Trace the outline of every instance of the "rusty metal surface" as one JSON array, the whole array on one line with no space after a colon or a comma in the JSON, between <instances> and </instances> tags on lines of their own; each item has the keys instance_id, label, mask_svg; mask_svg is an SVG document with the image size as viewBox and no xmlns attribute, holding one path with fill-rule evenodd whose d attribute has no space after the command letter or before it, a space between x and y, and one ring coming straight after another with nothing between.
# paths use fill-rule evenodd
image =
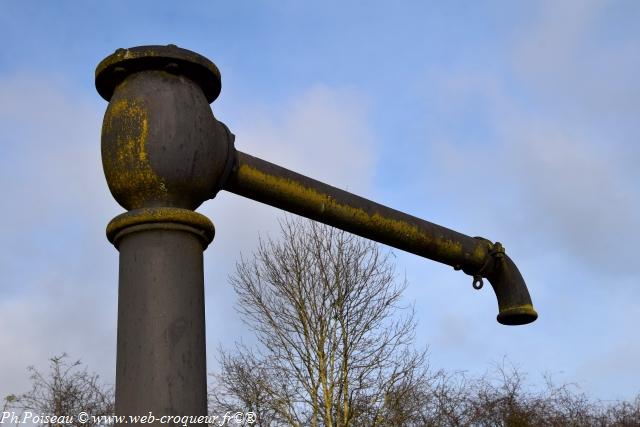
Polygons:
<instances>
[{"instance_id":1,"label":"rusty metal surface","mask_svg":"<svg viewBox=\"0 0 640 427\"><path fill-rule=\"evenodd\" d=\"M496 258L492 252L493 244L488 240L471 237L393 209L323 183L241 152L237 152L236 162L232 174L223 189L261 202L353 233L451 266L473 276L477 274L488 279L495 291L499 307L498 321L503 324L513 325L530 323L537 318L525 283L515 264L504 254Z\"/></svg>"}]
</instances>

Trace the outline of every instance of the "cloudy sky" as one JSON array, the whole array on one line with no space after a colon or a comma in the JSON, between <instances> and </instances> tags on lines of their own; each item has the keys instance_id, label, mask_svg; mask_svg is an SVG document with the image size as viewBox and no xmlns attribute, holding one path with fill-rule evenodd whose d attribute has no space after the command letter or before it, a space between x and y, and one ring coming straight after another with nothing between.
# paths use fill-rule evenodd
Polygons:
<instances>
[{"instance_id":1,"label":"cloudy sky","mask_svg":"<svg viewBox=\"0 0 640 427\"><path fill-rule=\"evenodd\" d=\"M502 241L525 277L540 317L532 326L506 327L496 323L497 305L491 288L473 291L470 277L445 266L395 250L398 273L409 280L405 301L415 303L419 323L417 345L429 345L432 367L481 374L505 357L538 384L547 372L560 382L574 382L595 399L627 399L640 392L640 331L640 271L633 250L640 237L640 80L640 3L635 1L333 2L262 1L194 2L128 1L45 2L4 0L0 4L0 179L3 196L0 218L0 396L27 391L27 365L46 368L48 357L67 351L113 383L115 368L118 252L104 238L107 221L122 211L107 190L100 161L100 126L106 103L94 90L94 70L99 61L119 47L173 43L211 58L221 70L224 89L212 109L233 131L238 149L466 234ZM216 224L217 236L205 254L208 366L214 369L216 348L252 338L234 310L235 298L227 279L240 255L253 252L259 233L277 236L278 210L224 192L198 209Z\"/></svg>"}]
</instances>

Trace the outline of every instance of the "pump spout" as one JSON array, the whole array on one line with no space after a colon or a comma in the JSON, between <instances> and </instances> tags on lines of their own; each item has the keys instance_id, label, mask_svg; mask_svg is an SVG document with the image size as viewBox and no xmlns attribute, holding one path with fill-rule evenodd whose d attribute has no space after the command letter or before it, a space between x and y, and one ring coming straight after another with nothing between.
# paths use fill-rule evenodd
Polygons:
<instances>
[{"instance_id":1,"label":"pump spout","mask_svg":"<svg viewBox=\"0 0 640 427\"><path fill-rule=\"evenodd\" d=\"M499 308L498 322L508 325L528 324L537 318L527 289L518 268L505 254L502 245L480 238L474 238L382 205L241 152L234 148L234 135L214 117L209 105L220 93L220 73L213 63L196 53L170 46L144 46L118 51L103 61L96 71L96 86L100 94L111 103L106 111L102 135L102 150L105 175L113 196L126 210L167 207L192 210L222 189L235 193L453 267L472 276L474 287L479 288L483 277L489 280L496 294ZM108 232L114 243L122 223L119 219L109 225ZM206 229L212 228L207 219Z\"/></svg>"},{"instance_id":2,"label":"pump spout","mask_svg":"<svg viewBox=\"0 0 640 427\"><path fill-rule=\"evenodd\" d=\"M522 276L514 262L506 255L495 263L495 267L493 272L486 276L492 286L496 295L498 301L499 311L497 318L498 322L505 325L521 325L530 323L536 320L538 316L537 312L533 308L531 298Z\"/></svg>"},{"instance_id":3,"label":"pump spout","mask_svg":"<svg viewBox=\"0 0 640 427\"><path fill-rule=\"evenodd\" d=\"M236 158L229 178L223 185L223 189L347 231L435 261L449 265L474 277L474 288L483 277L488 279L495 291L499 307L498 322L507 325L519 325L533 322L537 317L524 281L513 261L505 254L502 245L482 238L474 238L455 231L390 208L331 186L258 158L236 151Z\"/></svg>"},{"instance_id":4,"label":"pump spout","mask_svg":"<svg viewBox=\"0 0 640 427\"><path fill-rule=\"evenodd\" d=\"M499 257L494 257L493 264L493 268L485 276L490 283L495 293L498 302L499 312L497 316L497 321L504 325L521 325L530 323L536 320L538 315L533 307L530 295L523 278L515 263L505 254Z\"/></svg>"}]
</instances>

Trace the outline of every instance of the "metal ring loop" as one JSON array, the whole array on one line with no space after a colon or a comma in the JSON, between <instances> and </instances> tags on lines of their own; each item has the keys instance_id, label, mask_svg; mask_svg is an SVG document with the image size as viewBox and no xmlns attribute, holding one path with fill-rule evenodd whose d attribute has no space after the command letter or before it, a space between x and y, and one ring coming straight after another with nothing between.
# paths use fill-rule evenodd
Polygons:
<instances>
[{"instance_id":1,"label":"metal ring loop","mask_svg":"<svg viewBox=\"0 0 640 427\"><path fill-rule=\"evenodd\" d=\"M474 289L479 290L483 287L483 281L482 276L474 276L474 279L472 285Z\"/></svg>"}]
</instances>

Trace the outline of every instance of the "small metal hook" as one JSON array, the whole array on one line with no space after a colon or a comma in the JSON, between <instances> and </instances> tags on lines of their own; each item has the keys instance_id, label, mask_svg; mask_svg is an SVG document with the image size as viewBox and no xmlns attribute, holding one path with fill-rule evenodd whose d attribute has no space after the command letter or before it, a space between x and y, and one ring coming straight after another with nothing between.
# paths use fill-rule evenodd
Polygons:
<instances>
[{"instance_id":1,"label":"small metal hook","mask_svg":"<svg viewBox=\"0 0 640 427\"><path fill-rule=\"evenodd\" d=\"M483 281L482 276L478 275L477 274L474 278L472 285L474 289L479 290L483 287Z\"/></svg>"}]
</instances>

